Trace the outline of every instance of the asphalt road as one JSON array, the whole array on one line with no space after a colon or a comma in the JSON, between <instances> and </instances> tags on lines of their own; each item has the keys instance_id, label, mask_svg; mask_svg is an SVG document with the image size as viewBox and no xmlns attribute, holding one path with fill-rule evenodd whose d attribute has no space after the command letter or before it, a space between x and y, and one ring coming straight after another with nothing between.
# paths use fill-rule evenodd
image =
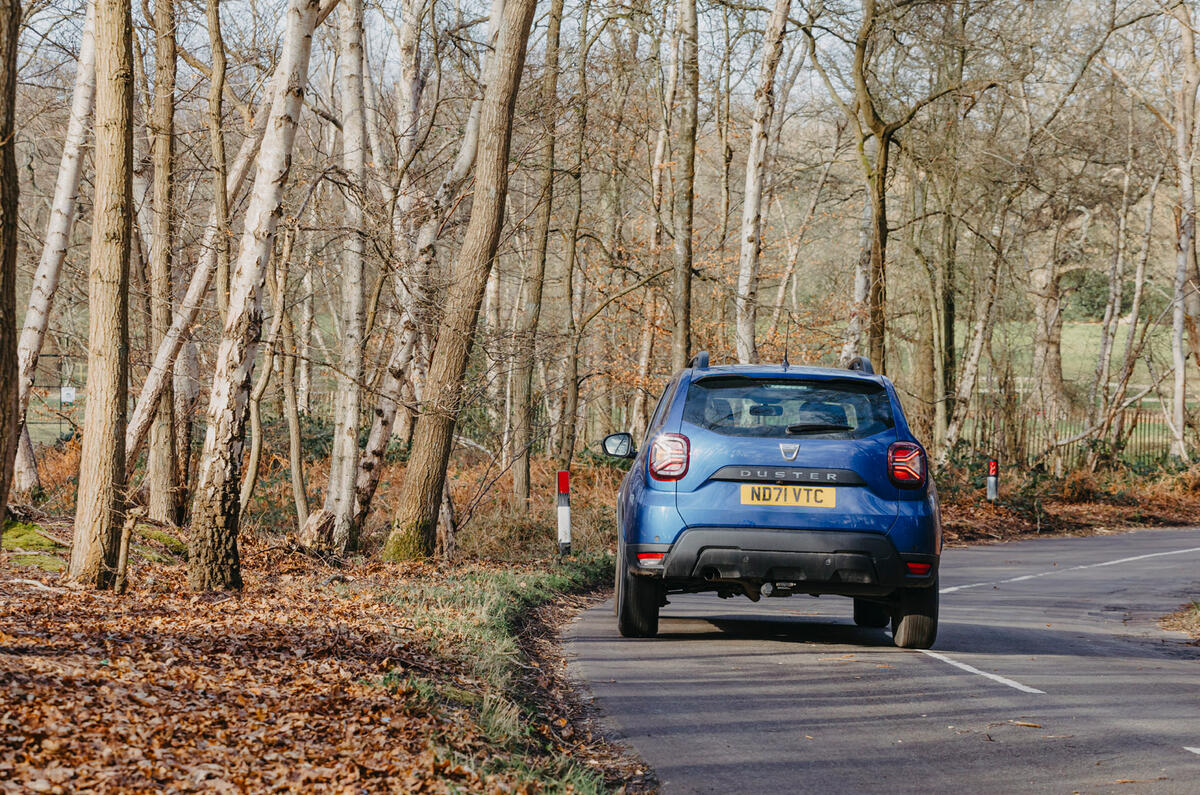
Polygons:
<instances>
[{"instance_id":1,"label":"asphalt road","mask_svg":"<svg viewBox=\"0 0 1200 795\"><path fill-rule=\"evenodd\" d=\"M1200 793L1200 648L1186 645L1184 635L1159 630L1155 620L1200 591L1200 529L1138 531L1100 537L1043 539L946 551L942 564L940 635L931 653L896 649L885 632L854 627L849 598L718 599L715 595L675 596L663 610L658 639L628 641L617 634L611 601L587 611L567 631L566 648L574 676L588 686L614 734L624 738L656 772L666 792L1159 792Z\"/></svg>"}]
</instances>

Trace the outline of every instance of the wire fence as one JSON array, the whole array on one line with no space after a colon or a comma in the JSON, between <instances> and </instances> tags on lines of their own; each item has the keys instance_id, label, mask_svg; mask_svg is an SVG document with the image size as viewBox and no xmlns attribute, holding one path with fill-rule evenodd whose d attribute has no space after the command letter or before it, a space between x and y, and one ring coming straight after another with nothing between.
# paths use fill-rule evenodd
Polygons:
<instances>
[{"instance_id":1,"label":"wire fence","mask_svg":"<svg viewBox=\"0 0 1200 795\"><path fill-rule=\"evenodd\" d=\"M1102 424L1085 409L1073 407L1062 409L1052 416L1027 406L1018 396L1009 395L997 400L985 396L975 399L964 426L963 439L974 452L996 457L1008 463L1030 467L1043 466L1059 474L1088 464L1091 457L1115 459L1134 465L1151 465L1165 461L1171 455L1174 436L1157 401L1140 403L1117 412L1110 423Z\"/></svg>"}]
</instances>

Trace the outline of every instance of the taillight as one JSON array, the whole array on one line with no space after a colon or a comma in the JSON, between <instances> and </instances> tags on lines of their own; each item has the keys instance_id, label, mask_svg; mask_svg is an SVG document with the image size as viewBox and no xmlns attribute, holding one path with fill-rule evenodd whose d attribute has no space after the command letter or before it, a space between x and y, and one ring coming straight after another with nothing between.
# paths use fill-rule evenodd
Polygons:
<instances>
[{"instance_id":1,"label":"taillight","mask_svg":"<svg viewBox=\"0 0 1200 795\"><path fill-rule=\"evenodd\" d=\"M920 488L925 484L926 472L926 464L925 453L919 445L907 442L895 442L889 447L888 456L888 474L893 483L902 488L915 489Z\"/></svg>"},{"instance_id":2,"label":"taillight","mask_svg":"<svg viewBox=\"0 0 1200 795\"><path fill-rule=\"evenodd\" d=\"M662 434L655 438L652 444L649 455L649 472L655 479L668 481L681 479L688 471L690 455L690 443L687 437L679 434Z\"/></svg>"},{"instance_id":3,"label":"taillight","mask_svg":"<svg viewBox=\"0 0 1200 795\"><path fill-rule=\"evenodd\" d=\"M659 552L654 553L638 553L636 556L639 564L643 566L647 566L662 565L663 561L665 557L665 553Z\"/></svg>"}]
</instances>

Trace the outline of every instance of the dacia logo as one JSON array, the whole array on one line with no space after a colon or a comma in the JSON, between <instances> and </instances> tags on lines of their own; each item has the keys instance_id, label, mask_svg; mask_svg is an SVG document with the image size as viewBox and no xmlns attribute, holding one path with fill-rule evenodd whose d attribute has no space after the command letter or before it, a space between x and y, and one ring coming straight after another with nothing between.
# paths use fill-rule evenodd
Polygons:
<instances>
[{"instance_id":1,"label":"dacia logo","mask_svg":"<svg viewBox=\"0 0 1200 795\"><path fill-rule=\"evenodd\" d=\"M787 461L793 461L798 457L799 445L796 443L780 443L779 447L782 455Z\"/></svg>"}]
</instances>

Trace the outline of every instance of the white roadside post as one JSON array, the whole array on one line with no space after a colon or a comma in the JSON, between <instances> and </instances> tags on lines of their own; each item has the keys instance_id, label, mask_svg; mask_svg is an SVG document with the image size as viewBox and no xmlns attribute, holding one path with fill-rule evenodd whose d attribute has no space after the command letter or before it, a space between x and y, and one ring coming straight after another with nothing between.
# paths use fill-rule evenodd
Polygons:
<instances>
[{"instance_id":1,"label":"white roadside post","mask_svg":"<svg viewBox=\"0 0 1200 795\"><path fill-rule=\"evenodd\" d=\"M560 470L557 474L557 506L558 528L558 544L560 556L566 556L570 554L571 548L571 528L569 482L569 472Z\"/></svg>"},{"instance_id":2,"label":"white roadside post","mask_svg":"<svg viewBox=\"0 0 1200 795\"><path fill-rule=\"evenodd\" d=\"M987 500L991 503L995 503L998 498L998 460L992 459L987 462L986 492Z\"/></svg>"}]
</instances>

